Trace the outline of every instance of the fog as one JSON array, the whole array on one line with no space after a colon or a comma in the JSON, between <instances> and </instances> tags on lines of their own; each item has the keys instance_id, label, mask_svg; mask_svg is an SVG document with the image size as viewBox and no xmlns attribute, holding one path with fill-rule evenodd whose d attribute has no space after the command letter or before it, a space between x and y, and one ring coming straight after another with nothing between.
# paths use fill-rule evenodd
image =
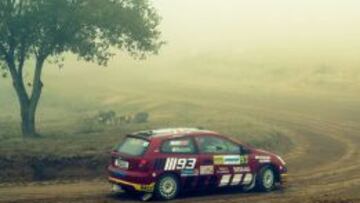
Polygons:
<instances>
[{"instance_id":1,"label":"fog","mask_svg":"<svg viewBox=\"0 0 360 203\"><path fill-rule=\"evenodd\" d=\"M320 0L314 1L262 0L229 0L225 1L217 0L154 0L154 4L162 18L161 29L163 38L167 43L160 51L159 55L149 57L144 61L134 61L123 53L119 54L111 60L107 69L111 69L111 76L128 74L140 79L144 78L158 80L162 80L161 76L175 80L179 74L183 77L192 77L201 75L201 77L214 76L224 79L230 77L239 81L242 77L254 79L253 83L260 84L264 78L270 79L283 80L283 84L292 83L297 79L296 83L318 83L340 87L355 88L359 82L360 50L360 22L359 1L338 1ZM72 72L73 68L79 66L94 67L98 65L72 62L71 56L67 58L67 65L62 72ZM96 75L101 75L101 71L94 69Z\"/></svg>"},{"instance_id":2,"label":"fog","mask_svg":"<svg viewBox=\"0 0 360 203\"><path fill-rule=\"evenodd\" d=\"M110 192L106 169L111 157L110 178L120 185L125 184L124 190L132 192L130 186L146 190L144 200L154 185L158 195L158 181L176 175L175 184L183 175L187 176L185 182L198 187L203 185L195 182L205 180L213 188L218 181L222 187L226 175L231 179L234 189L206 196L208 190L178 200L191 202L195 201L224 202L231 196L233 202L336 202L359 202L360 185L360 0L149 0L157 10L162 19L159 29L162 33L161 38L166 42L157 55L150 55L144 60L136 60L126 53L112 48L116 54L105 67L82 61L70 53L65 53L62 68L48 60L43 67L41 97L36 113L36 133L24 133L24 126L31 130L30 125L21 120L19 103L11 79L1 77L3 73L0 69L0 202L139 202L140 198L124 193ZM163 172L157 163L168 156L177 158L179 154L162 154L160 159L156 158L161 147L153 146L146 150L145 144L143 156L133 156L125 151L117 152L124 136L130 133L143 130L175 127L199 127L215 131L260 149L268 150L282 157L286 162L290 178L280 190L266 195L255 192L238 193L235 177L250 177L252 183L263 183L265 173L272 170L276 181L283 177L280 171L284 171L282 160L261 150L241 150L241 156L249 160L249 165L241 164L244 173L238 173L232 165L216 165L210 152L206 157L212 173L202 174L202 151L179 157L199 160L193 174L179 170ZM29 60L24 67L24 83L29 91L33 85L34 61ZM128 163L128 170L117 164L117 160ZM22 109L30 109L37 103L33 100ZM219 140L217 144L225 152L227 148ZM179 130L171 139L182 135ZM257 160L259 155L271 158ZM26 116L28 123L33 120L31 116ZM143 175L148 173L154 175L150 178Z\"/></svg>"},{"instance_id":3,"label":"fog","mask_svg":"<svg viewBox=\"0 0 360 203\"><path fill-rule=\"evenodd\" d=\"M308 0L302 1L273 0L269 1L251 1L235 0L219 1L215 0L179 1L155 1L155 5L163 17L162 27L164 38L170 43L163 49L163 54L169 52L177 56L182 55L192 55L214 53L226 54L266 61L310 61L307 63L328 63L344 61L356 61L360 40L360 29L357 25L360 21L360 14L358 10L360 3L356 1L332 1L322 0L312 1Z\"/></svg>"},{"instance_id":4,"label":"fog","mask_svg":"<svg viewBox=\"0 0 360 203\"><path fill-rule=\"evenodd\" d=\"M318 94L347 95L351 97L357 94L360 88L360 25L360 2L355 0L338 1L334 0L220 0L154 0L153 3L162 19L160 27L162 38L166 43L161 49L158 55L150 56L145 60L134 60L124 52L118 52L105 69L95 64L77 61L75 57L67 53L63 69L51 64L46 64L43 79L45 85L42 105L50 105L49 100L55 97L58 103L67 98L75 98L80 92L84 101L78 105L86 105L87 99L96 99L102 102L110 100L115 95L126 97L133 95L168 95L195 90L193 95L200 95L205 92L209 93L228 92L259 94L263 93L274 94L278 93L308 95ZM10 103L13 109L17 109L15 94L10 86L11 82L8 78L0 87L5 94L9 93L13 97L2 97L2 101ZM31 69L27 69L25 77L31 79ZM120 99L112 102L106 104L120 103Z\"/></svg>"}]
</instances>

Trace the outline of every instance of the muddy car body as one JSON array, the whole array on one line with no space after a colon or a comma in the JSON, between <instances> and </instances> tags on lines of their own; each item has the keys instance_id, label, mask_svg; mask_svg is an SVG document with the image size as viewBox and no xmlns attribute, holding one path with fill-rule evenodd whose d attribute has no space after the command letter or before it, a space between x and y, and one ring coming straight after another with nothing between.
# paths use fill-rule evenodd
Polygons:
<instances>
[{"instance_id":1,"label":"muddy car body","mask_svg":"<svg viewBox=\"0 0 360 203\"><path fill-rule=\"evenodd\" d=\"M284 184L287 172L284 161L278 156L272 153L262 150L253 148L230 139L215 132L195 129L159 129L161 130L144 131L131 134L126 136L122 143L117 146L112 153L111 163L108 167L109 175L108 179L113 186L129 192L132 191L142 192L145 194L154 194L161 199L173 199L182 191L188 190L230 187L240 187L246 190L256 188L263 191L271 191L279 184Z\"/></svg>"}]
</instances>

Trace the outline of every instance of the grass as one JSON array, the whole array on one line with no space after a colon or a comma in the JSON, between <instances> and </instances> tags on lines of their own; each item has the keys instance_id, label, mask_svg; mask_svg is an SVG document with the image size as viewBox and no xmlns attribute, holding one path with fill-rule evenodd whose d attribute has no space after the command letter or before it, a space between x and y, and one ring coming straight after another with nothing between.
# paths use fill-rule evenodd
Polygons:
<instances>
[{"instance_id":1,"label":"grass","mask_svg":"<svg viewBox=\"0 0 360 203\"><path fill-rule=\"evenodd\" d=\"M44 75L44 89L37 116L38 130L43 137L36 139L23 139L20 132L17 101L9 80L0 80L0 157L21 162L22 166L26 165L28 160L42 160L46 159L57 160L76 158L97 159L101 166L105 165L110 151L121 139L127 133L140 130L169 127L201 127L219 132L255 146L273 151L280 154L285 154L296 144L286 136L292 133L291 126L268 119L266 115L274 117L283 116L280 112L289 112L297 114L310 114L316 117L335 117L341 122L360 119L359 104L358 85L350 86L358 80L358 72L351 74L323 67L318 70L305 69L301 71L295 68L281 69L270 66L245 64L230 60L222 64L219 59L208 62L204 59L190 59L170 62L168 67L158 61L140 62L124 62L124 68L114 69L112 64L108 69L100 69L94 65L86 69L78 68L86 64L72 61L65 65L65 71L59 72L48 68ZM113 110L119 115L149 112L149 122L141 124L127 124L111 126L95 125L86 121L96 115L101 111L108 111ZM330 89L340 83L342 87L350 87L340 91L336 88ZM346 113L345 109L352 109L353 114Z\"/></svg>"},{"instance_id":2,"label":"grass","mask_svg":"<svg viewBox=\"0 0 360 203\"><path fill-rule=\"evenodd\" d=\"M301 74L298 68L279 68L275 66L256 63L242 63L233 58L224 58L223 63L217 56L208 61L202 56L193 58L176 60L167 67L160 61L153 60L145 63L124 61L124 68L114 69L112 64L108 69L100 69L92 64L87 69L77 68L88 64L71 61L64 65L68 68L61 72L48 68L44 75L44 89L37 116L38 128L43 137L33 140L23 140L19 131L18 108L17 101L9 80L0 80L0 155L10 155L19 154L39 156L48 155L67 156L106 153L118 142L124 134L137 130L177 126L194 127L199 126L229 135L251 144L284 154L292 145L285 135L290 132L287 126L282 126L262 118L264 108L276 115L279 110L286 110L300 113L304 112L323 113L324 101L329 106L342 107L343 102L355 106L359 99L353 96L355 86L344 91L322 89L328 84L342 83L344 87L357 80L358 72L351 73L325 66L321 66L314 70L307 68ZM114 126L101 126L87 123L86 119L104 110L113 110L118 114L134 114L138 112L147 112L151 115L147 124L134 124ZM246 70L246 66L252 66Z\"/></svg>"},{"instance_id":3,"label":"grass","mask_svg":"<svg viewBox=\"0 0 360 203\"><path fill-rule=\"evenodd\" d=\"M292 142L286 137L287 129L263 121L244 111L240 108L235 108L231 102L227 104L213 98L212 102L199 98L188 101L182 97L169 99L164 94L160 102L158 97L150 97L135 95L128 98L112 98L107 100L101 105L90 104L87 108L75 105L65 109L65 104L50 107L46 105L39 109L39 116L38 127L41 137L36 139L23 139L21 135L16 117L9 116L7 120L3 119L0 125L0 169L0 181L6 182L21 181L47 180L56 178L65 179L96 177L102 174L109 158L109 154L113 146L119 142L125 134L139 130L172 127L201 127L217 131L258 147L268 149L282 154L287 152L292 147ZM89 118L95 117L99 110L114 110L118 115L125 114L133 114L137 112L148 112L150 117L148 122L139 124L102 125L89 122Z\"/></svg>"},{"instance_id":4,"label":"grass","mask_svg":"<svg viewBox=\"0 0 360 203\"><path fill-rule=\"evenodd\" d=\"M1 123L6 127L2 127L0 142L0 154L3 156L50 156L67 157L87 155L94 155L108 153L114 145L118 143L125 134L139 130L165 127L184 126L189 126L202 127L218 131L259 147L263 147L277 151L282 152L286 151L286 147L275 148L278 142L283 142L285 138L283 135L286 132L277 127L246 117L240 117L230 118L230 121L223 117L221 118L222 122L217 118L202 118L195 121L191 119L191 114L186 117L179 111L177 116L157 114L155 111L150 113L150 122L143 124L122 124L118 126L93 124L80 119L75 119L67 120L61 123L57 122L55 123L47 122L40 126L42 137L37 139L23 139L15 122ZM47 128L42 127L47 125Z\"/></svg>"}]
</instances>

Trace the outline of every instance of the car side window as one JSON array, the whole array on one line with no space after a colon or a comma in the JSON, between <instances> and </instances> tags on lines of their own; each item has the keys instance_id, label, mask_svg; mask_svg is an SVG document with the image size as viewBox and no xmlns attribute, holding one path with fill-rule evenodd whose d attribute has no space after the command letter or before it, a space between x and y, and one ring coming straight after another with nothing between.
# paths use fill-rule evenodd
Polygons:
<instances>
[{"instance_id":1,"label":"car side window","mask_svg":"<svg viewBox=\"0 0 360 203\"><path fill-rule=\"evenodd\" d=\"M198 144L199 148L199 151L202 153L234 153L239 154L240 152L240 147L236 144L228 140L211 136L205 136L201 137L197 137L196 140Z\"/></svg>"},{"instance_id":2,"label":"car side window","mask_svg":"<svg viewBox=\"0 0 360 203\"><path fill-rule=\"evenodd\" d=\"M177 153L188 154L192 154L196 152L195 143L194 145L193 139L189 138L176 138L178 139L174 139L168 140L164 142L163 143L161 147L161 152L166 153Z\"/></svg>"}]
</instances>

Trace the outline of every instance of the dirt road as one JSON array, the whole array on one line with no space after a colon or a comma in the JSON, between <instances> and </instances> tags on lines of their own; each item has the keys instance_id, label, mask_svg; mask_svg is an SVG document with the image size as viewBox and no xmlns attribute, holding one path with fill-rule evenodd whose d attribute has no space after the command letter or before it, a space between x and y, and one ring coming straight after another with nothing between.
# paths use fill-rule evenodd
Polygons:
<instances>
[{"instance_id":1,"label":"dirt road","mask_svg":"<svg viewBox=\"0 0 360 203\"><path fill-rule=\"evenodd\" d=\"M234 191L220 191L214 194L194 194L180 198L172 202L188 202L205 201L209 203L214 202L360 202L360 126L355 120L347 119L339 119L335 116L329 116L317 117L309 114L305 115L298 112L284 111L277 111L276 115L273 111L268 111L265 109L256 109L257 111L261 110L262 114L262 119L280 126L286 126L290 131L288 135L295 143L295 147L288 153L284 157L288 164L290 178L287 187L267 194L255 193L241 193ZM110 188L106 181L101 179L89 181L76 181L64 183L48 183L28 185L0 185L0 202L136 202L140 200L124 195L113 196L109 191Z\"/></svg>"}]
</instances>

